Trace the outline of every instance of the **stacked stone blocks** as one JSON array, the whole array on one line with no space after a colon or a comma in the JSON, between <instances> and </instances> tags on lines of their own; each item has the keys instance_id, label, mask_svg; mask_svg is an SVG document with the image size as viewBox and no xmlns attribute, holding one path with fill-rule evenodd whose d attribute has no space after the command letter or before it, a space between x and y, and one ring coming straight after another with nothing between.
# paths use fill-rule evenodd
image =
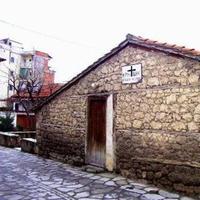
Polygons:
<instances>
[{"instance_id":1,"label":"stacked stone blocks","mask_svg":"<svg viewBox=\"0 0 200 200\"><path fill-rule=\"evenodd\" d=\"M156 51L144 49L138 47L128 46L99 66L68 89L61 93L53 99L38 112L37 132L37 136L39 148L39 154L60 159L70 163L84 163L85 159L87 131L87 99L89 95L104 94L113 94L114 98L114 124L113 137L115 141L116 170L129 177L141 179L146 179L151 182L172 188L182 192L192 193L196 193L200 192L200 184L196 177L200 177L200 110L200 86L199 82L200 72L200 62L189 59L177 57ZM123 84L121 78L123 66L136 63L141 63L143 76L142 81L136 84ZM97 87L91 87L94 82ZM186 175L183 174L185 169Z\"/></svg>"}]
</instances>

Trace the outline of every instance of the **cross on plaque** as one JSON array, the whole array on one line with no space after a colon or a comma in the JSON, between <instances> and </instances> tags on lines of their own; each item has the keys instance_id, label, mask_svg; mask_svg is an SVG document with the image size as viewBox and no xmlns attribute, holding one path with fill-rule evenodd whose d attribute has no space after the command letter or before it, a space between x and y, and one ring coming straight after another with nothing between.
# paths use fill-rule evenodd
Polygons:
<instances>
[{"instance_id":1,"label":"cross on plaque","mask_svg":"<svg viewBox=\"0 0 200 200\"><path fill-rule=\"evenodd\" d=\"M133 72L137 70L135 69L133 69L132 65L130 70L127 71L130 72L131 72L131 78L133 76Z\"/></svg>"}]
</instances>

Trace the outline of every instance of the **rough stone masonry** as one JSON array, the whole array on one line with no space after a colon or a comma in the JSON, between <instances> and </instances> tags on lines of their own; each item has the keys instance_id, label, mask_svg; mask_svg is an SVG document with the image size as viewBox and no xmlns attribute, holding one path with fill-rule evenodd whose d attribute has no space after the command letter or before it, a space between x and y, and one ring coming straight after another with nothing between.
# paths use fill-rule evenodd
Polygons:
<instances>
[{"instance_id":1,"label":"rough stone masonry","mask_svg":"<svg viewBox=\"0 0 200 200\"><path fill-rule=\"evenodd\" d=\"M87 102L88 96L99 94L113 95L113 127L114 159L115 163L114 170L129 178L140 179L145 179L149 182L167 188L194 195L200 193L200 81L200 62L194 59L168 53L138 45L127 44L127 45L108 58L82 77L44 104L37 114L37 137L40 155L54 158L74 164L84 164L85 160L85 155L87 132ZM133 84L122 84L122 66L128 65L141 62L142 66L142 79L139 83ZM91 87L94 82L97 87Z\"/></svg>"}]
</instances>

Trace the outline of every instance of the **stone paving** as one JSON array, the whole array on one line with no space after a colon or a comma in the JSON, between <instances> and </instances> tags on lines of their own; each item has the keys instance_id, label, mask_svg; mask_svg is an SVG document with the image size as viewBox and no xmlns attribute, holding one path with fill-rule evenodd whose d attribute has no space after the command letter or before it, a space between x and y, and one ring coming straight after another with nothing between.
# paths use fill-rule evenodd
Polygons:
<instances>
[{"instance_id":1,"label":"stone paving","mask_svg":"<svg viewBox=\"0 0 200 200\"><path fill-rule=\"evenodd\" d=\"M158 188L134 182L126 179L120 176L109 173L96 174L85 172L78 168L74 167L58 162L52 160L46 159L12 149L0 147L0 200L62 200L66 199L72 200L76 199L87 200L96 200L100 199L111 200L175 200L193 200L190 198L181 196L177 194L158 189Z\"/></svg>"}]
</instances>

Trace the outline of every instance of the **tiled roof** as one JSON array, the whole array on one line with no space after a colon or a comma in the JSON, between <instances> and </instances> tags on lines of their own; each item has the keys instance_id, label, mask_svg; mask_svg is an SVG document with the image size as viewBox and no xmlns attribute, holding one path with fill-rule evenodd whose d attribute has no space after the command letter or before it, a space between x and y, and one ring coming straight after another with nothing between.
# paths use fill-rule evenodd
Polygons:
<instances>
[{"instance_id":1,"label":"tiled roof","mask_svg":"<svg viewBox=\"0 0 200 200\"><path fill-rule=\"evenodd\" d=\"M190 49L183 46L172 45L165 43L161 43L156 41L143 38L139 36L139 37L129 34L127 34L126 39L120 43L117 47L113 48L110 52L106 54L84 70L68 82L65 84L58 90L51 95L42 103L34 110L36 111L40 109L54 98L65 90L69 88L74 84L76 83L82 78L95 69L101 64L126 47L126 46L131 45L139 47L142 47L146 49L159 51L168 54L181 57L186 58L192 59L200 62L200 52L194 49Z\"/></svg>"},{"instance_id":2,"label":"tiled roof","mask_svg":"<svg viewBox=\"0 0 200 200\"><path fill-rule=\"evenodd\" d=\"M51 59L52 57L47 53L40 51L36 50L33 50L29 51L24 51L20 54L25 56L32 55L32 56L35 55L42 56L43 57L47 57Z\"/></svg>"},{"instance_id":3,"label":"tiled roof","mask_svg":"<svg viewBox=\"0 0 200 200\"><path fill-rule=\"evenodd\" d=\"M136 45L143 46L147 48L153 49L177 55L184 57L186 57L200 61L200 51L194 50L196 49L187 48L184 46L180 46L173 44L163 43L156 41L148 39L143 38L139 36L137 37L130 34L127 35L127 40L131 41L129 42Z\"/></svg>"},{"instance_id":4,"label":"tiled roof","mask_svg":"<svg viewBox=\"0 0 200 200\"><path fill-rule=\"evenodd\" d=\"M59 89L60 89L60 87L64 84L56 83L52 83L54 84L44 85L43 86L39 95L39 97L47 97Z\"/></svg>"}]
</instances>

